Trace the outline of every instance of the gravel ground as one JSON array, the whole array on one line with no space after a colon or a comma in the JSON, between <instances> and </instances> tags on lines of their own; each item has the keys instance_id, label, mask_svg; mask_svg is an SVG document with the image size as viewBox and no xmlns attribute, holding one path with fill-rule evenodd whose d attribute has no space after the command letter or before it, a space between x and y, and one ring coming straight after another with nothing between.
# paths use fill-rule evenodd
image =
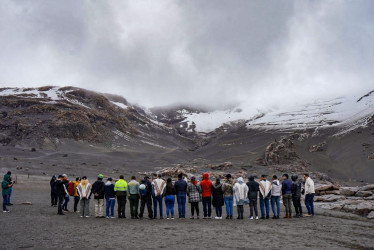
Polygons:
<instances>
[{"instance_id":1,"label":"gravel ground","mask_svg":"<svg viewBox=\"0 0 374 250\"><path fill-rule=\"evenodd\" d=\"M188 219L180 220L151 220L111 219L81 218L76 214L70 212L63 216L57 216L57 208L50 207L49 178L33 176L28 179L24 176L18 176L18 184L14 186L13 200L14 206L9 207L11 213L1 213L0 220L2 228L0 236L2 249L28 248L32 249L61 248L92 248L96 247L115 248L134 248L153 249L166 248L175 249L179 248L190 249L228 249L270 248L285 247L295 249L307 248L332 249L352 248L357 249L370 248L374 249L374 222L354 215L317 209L317 215L313 218L248 221L248 219L242 220L192 220ZM33 205L20 205L26 201L30 201ZM249 215L249 209L245 206L245 216ZM90 211L94 211L94 205L92 201ZM73 202L69 202L69 209L72 209ZM189 206L187 206L187 215L189 218ZM126 214L129 215L128 204ZM202 212L202 204L199 208ZM177 205L175 207L177 213Z\"/></svg>"}]
</instances>

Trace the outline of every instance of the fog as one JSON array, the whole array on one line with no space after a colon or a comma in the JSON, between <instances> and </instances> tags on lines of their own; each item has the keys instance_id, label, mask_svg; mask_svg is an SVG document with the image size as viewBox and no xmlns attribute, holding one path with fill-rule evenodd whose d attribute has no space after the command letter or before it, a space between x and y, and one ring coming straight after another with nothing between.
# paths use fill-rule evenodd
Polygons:
<instances>
[{"instance_id":1,"label":"fog","mask_svg":"<svg viewBox=\"0 0 374 250\"><path fill-rule=\"evenodd\" d=\"M5 87L13 86L24 87L49 85L64 86L71 85L97 91L122 95L130 101L148 107L183 103L221 108L225 106L240 103L261 108L308 102L318 99L350 95L362 95L374 88L374 1L178 1L174 0L156 1L65 1L12 1L2 0L0 6L0 86Z\"/></svg>"}]
</instances>

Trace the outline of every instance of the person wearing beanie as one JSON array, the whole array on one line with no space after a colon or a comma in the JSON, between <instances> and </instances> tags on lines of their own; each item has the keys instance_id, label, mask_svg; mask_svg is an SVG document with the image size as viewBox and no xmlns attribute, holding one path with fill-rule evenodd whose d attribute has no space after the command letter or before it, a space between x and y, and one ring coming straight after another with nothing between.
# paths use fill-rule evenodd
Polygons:
<instances>
[{"instance_id":1,"label":"person wearing beanie","mask_svg":"<svg viewBox=\"0 0 374 250\"><path fill-rule=\"evenodd\" d=\"M197 182L195 177L193 176L188 184L187 189L187 194L189 201L189 202L191 205L191 215L190 219L194 219L195 217L194 215L196 211L196 219L199 219L199 203L201 200L201 187L199 183Z\"/></svg>"},{"instance_id":2,"label":"person wearing beanie","mask_svg":"<svg viewBox=\"0 0 374 250\"><path fill-rule=\"evenodd\" d=\"M203 175L203 179L200 183L200 184L202 191L203 208L204 214L204 219L211 219L211 191L212 183L209 179L209 175L208 173L204 173Z\"/></svg>"},{"instance_id":3,"label":"person wearing beanie","mask_svg":"<svg viewBox=\"0 0 374 250\"><path fill-rule=\"evenodd\" d=\"M222 188L222 184L220 180L220 178L217 178L215 182L213 184L211 189L212 195L213 198L212 203L215 208L216 212L216 216L215 219L222 219L222 207L224 204L224 197Z\"/></svg>"},{"instance_id":4,"label":"person wearing beanie","mask_svg":"<svg viewBox=\"0 0 374 250\"><path fill-rule=\"evenodd\" d=\"M258 212L257 203L259 190L259 186L258 182L255 181L255 178L252 174L249 178L249 182L246 184L248 188L248 195L250 211L250 215L249 219L253 220L254 216L253 218L254 214L256 216L256 220L258 220Z\"/></svg>"},{"instance_id":5,"label":"person wearing beanie","mask_svg":"<svg viewBox=\"0 0 374 250\"><path fill-rule=\"evenodd\" d=\"M80 208L81 218L88 218L90 215L89 207L89 203L91 195L92 186L89 182L86 176L81 177L81 181L79 185L78 183L77 189L80 199Z\"/></svg>"},{"instance_id":6,"label":"person wearing beanie","mask_svg":"<svg viewBox=\"0 0 374 250\"><path fill-rule=\"evenodd\" d=\"M115 199L114 184L112 183L113 179L109 177L107 180L107 182L105 184L104 190L105 190L106 208L106 218L115 218L114 215Z\"/></svg>"},{"instance_id":7,"label":"person wearing beanie","mask_svg":"<svg viewBox=\"0 0 374 250\"><path fill-rule=\"evenodd\" d=\"M183 174L178 174L178 179L175 183L174 186L177 197L178 208L179 218L185 218L185 213L186 199L187 187L187 183L183 178Z\"/></svg>"},{"instance_id":8,"label":"person wearing beanie","mask_svg":"<svg viewBox=\"0 0 374 250\"><path fill-rule=\"evenodd\" d=\"M95 214L96 218L105 218L104 214L103 216L104 208L104 204L105 188L105 184L103 181L104 176L101 174L99 174L97 179L92 186L92 193L94 194L95 208Z\"/></svg>"},{"instance_id":9,"label":"person wearing beanie","mask_svg":"<svg viewBox=\"0 0 374 250\"><path fill-rule=\"evenodd\" d=\"M295 217L298 218L303 217L302 211L301 200L301 183L302 182L298 181L298 177L297 175L293 175L291 176L292 182L292 200L295 210L296 214Z\"/></svg>"},{"instance_id":10,"label":"person wearing beanie","mask_svg":"<svg viewBox=\"0 0 374 250\"><path fill-rule=\"evenodd\" d=\"M227 174L224 182L222 186L222 190L224 194L224 199L226 210L226 219L233 219L233 187L234 183L233 183L231 174Z\"/></svg>"},{"instance_id":11,"label":"person wearing beanie","mask_svg":"<svg viewBox=\"0 0 374 250\"><path fill-rule=\"evenodd\" d=\"M132 175L131 180L128 184L128 189L130 205L131 217L133 219L139 219L138 215L138 211L140 195L139 186L139 182L136 181L136 177Z\"/></svg>"},{"instance_id":12,"label":"person wearing beanie","mask_svg":"<svg viewBox=\"0 0 374 250\"><path fill-rule=\"evenodd\" d=\"M289 179L289 178L288 174L283 174L282 190L283 202L285 209L286 214L284 218L292 218L292 183Z\"/></svg>"}]
</instances>

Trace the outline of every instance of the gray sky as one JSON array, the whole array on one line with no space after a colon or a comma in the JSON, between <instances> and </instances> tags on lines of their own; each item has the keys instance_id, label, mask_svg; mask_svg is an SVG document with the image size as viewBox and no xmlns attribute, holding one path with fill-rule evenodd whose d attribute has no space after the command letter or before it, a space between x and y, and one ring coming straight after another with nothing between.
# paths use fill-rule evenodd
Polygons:
<instances>
[{"instance_id":1,"label":"gray sky","mask_svg":"<svg viewBox=\"0 0 374 250\"><path fill-rule=\"evenodd\" d=\"M123 95L130 101L149 107L169 104L178 102L219 106L245 101L250 105L269 106L282 102L301 102L322 98L355 94L360 95L374 89L374 1L231 1L170 1L136 1L48 1L2 0L0 6L0 86L11 86L72 85L98 91Z\"/></svg>"}]
</instances>

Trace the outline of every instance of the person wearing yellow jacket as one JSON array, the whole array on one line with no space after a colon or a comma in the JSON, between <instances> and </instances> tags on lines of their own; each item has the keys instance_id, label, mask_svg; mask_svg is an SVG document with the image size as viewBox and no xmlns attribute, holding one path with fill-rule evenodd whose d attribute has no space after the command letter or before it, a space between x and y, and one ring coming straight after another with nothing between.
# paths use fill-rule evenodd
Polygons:
<instances>
[{"instance_id":1,"label":"person wearing yellow jacket","mask_svg":"<svg viewBox=\"0 0 374 250\"><path fill-rule=\"evenodd\" d=\"M126 218L125 213L125 209L127 198L127 191L128 185L126 181L124 180L124 176L122 175L120 175L119 179L115 184L114 188L115 194L117 198L118 206L118 218Z\"/></svg>"},{"instance_id":2,"label":"person wearing yellow jacket","mask_svg":"<svg viewBox=\"0 0 374 250\"><path fill-rule=\"evenodd\" d=\"M80 211L77 211L77 207L80 199L77 187L80 183L82 178L78 177L77 176L76 181L73 181L74 185L74 212L76 213Z\"/></svg>"}]
</instances>

